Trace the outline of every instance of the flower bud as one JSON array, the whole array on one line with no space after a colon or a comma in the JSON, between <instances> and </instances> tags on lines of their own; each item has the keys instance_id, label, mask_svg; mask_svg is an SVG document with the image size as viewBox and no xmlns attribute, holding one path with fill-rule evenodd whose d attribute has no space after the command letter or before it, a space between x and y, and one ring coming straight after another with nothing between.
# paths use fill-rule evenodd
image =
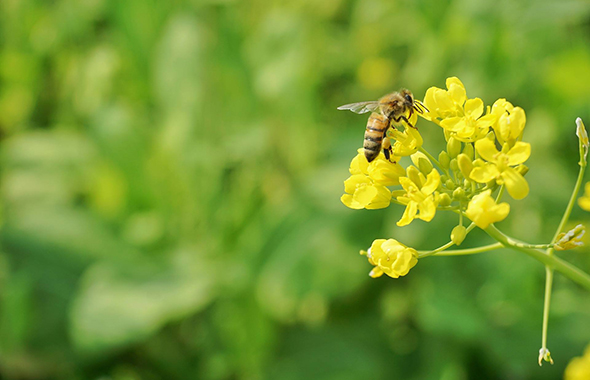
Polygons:
<instances>
[{"instance_id":1,"label":"flower bud","mask_svg":"<svg viewBox=\"0 0 590 380\"><path fill-rule=\"evenodd\" d=\"M463 153L457 156L457 163L459 168L461 172L465 178L469 178L469 176L472 170L473 170L473 166L472 161L467 154Z\"/></svg>"},{"instance_id":2,"label":"flower bud","mask_svg":"<svg viewBox=\"0 0 590 380\"><path fill-rule=\"evenodd\" d=\"M451 240L455 245L459 245L462 243L466 236L466 229L463 225L458 225L452 230L451 235Z\"/></svg>"},{"instance_id":3,"label":"flower bud","mask_svg":"<svg viewBox=\"0 0 590 380\"><path fill-rule=\"evenodd\" d=\"M524 176L528 173L529 169L526 165L522 164L515 168L522 176Z\"/></svg>"},{"instance_id":4,"label":"flower bud","mask_svg":"<svg viewBox=\"0 0 590 380\"><path fill-rule=\"evenodd\" d=\"M451 158L455 158L461 151L461 142L458 140L452 137L451 136L447 142L447 151L449 155Z\"/></svg>"},{"instance_id":5,"label":"flower bud","mask_svg":"<svg viewBox=\"0 0 590 380\"><path fill-rule=\"evenodd\" d=\"M420 177L420 173L418 169L416 167L409 165L406 170L407 176L407 177L418 186L421 186L423 181Z\"/></svg>"},{"instance_id":6,"label":"flower bud","mask_svg":"<svg viewBox=\"0 0 590 380\"><path fill-rule=\"evenodd\" d=\"M463 150L463 153L466 155L472 160L474 159L474 148L472 143L466 143Z\"/></svg>"},{"instance_id":7,"label":"flower bud","mask_svg":"<svg viewBox=\"0 0 590 380\"><path fill-rule=\"evenodd\" d=\"M433 167L432 163L430 161L426 155L421 152L417 152L413 154L410 157L415 166L425 175L427 175L432 171Z\"/></svg>"},{"instance_id":8,"label":"flower bud","mask_svg":"<svg viewBox=\"0 0 590 380\"><path fill-rule=\"evenodd\" d=\"M588 148L590 144L589 140L588 135L583 122L581 118L578 117L576 120L577 129L576 130L576 134L578 137L580 141L580 143L584 148L588 149Z\"/></svg>"},{"instance_id":9,"label":"flower bud","mask_svg":"<svg viewBox=\"0 0 590 380\"><path fill-rule=\"evenodd\" d=\"M452 201L450 196L446 193L441 193L439 196L439 205L444 207L449 206L451 205Z\"/></svg>"},{"instance_id":10,"label":"flower bud","mask_svg":"<svg viewBox=\"0 0 590 380\"><path fill-rule=\"evenodd\" d=\"M464 198L465 196L465 192L463 188L459 187L453 191L453 199L456 200L460 200Z\"/></svg>"},{"instance_id":11,"label":"flower bud","mask_svg":"<svg viewBox=\"0 0 590 380\"><path fill-rule=\"evenodd\" d=\"M440 164L443 169L447 169L449 168L450 158L447 152L443 151L439 154L438 160L439 159Z\"/></svg>"},{"instance_id":12,"label":"flower bud","mask_svg":"<svg viewBox=\"0 0 590 380\"><path fill-rule=\"evenodd\" d=\"M447 179L446 183L445 181L445 187L450 190L454 190L456 187L455 183L450 179Z\"/></svg>"},{"instance_id":13,"label":"flower bud","mask_svg":"<svg viewBox=\"0 0 590 380\"><path fill-rule=\"evenodd\" d=\"M478 158L476 159L475 159L472 163L474 167L481 167L485 165L485 163L482 159Z\"/></svg>"},{"instance_id":14,"label":"flower bud","mask_svg":"<svg viewBox=\"0 0 590 380\"><path fill-rule=\"evenodd\" d=\"M455 159L454 157L450 162L450 169L454 172L458 172L459 170L459 169L456 157Z\"/></svg>"}]
</instances>

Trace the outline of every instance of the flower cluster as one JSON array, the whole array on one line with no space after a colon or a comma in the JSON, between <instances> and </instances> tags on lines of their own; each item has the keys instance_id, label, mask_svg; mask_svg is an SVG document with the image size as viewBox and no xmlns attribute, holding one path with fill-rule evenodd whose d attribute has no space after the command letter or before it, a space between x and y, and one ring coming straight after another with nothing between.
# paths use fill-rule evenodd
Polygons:
<instances>
[{"instance_id":1,"label":"flower cluster","mask_svg":"<svg viewBox=\"0 0 590 380\"><path fill-rule=\"evenodd\" d=\"M427 90L423 102L426 110L420 117L441 127L446 143L446 149L439 153L436 158L423 147L423 139L417 129L397 126L384 137L390 139L394 156L388 161L382 153L373 162L368 163L361 148L350 164L350 177L345 182L345 193L340 200L347 206L354 209L378 209L387 207L392 203L405 206L405 210L397 226L406 226L416 219L430 222L439 210L448 210L459 214L459 222L451 234L454 244L461 244L467 232L463 224L464 216L483 229L506 218L510 210L508 203L498 203L504 189L513 199L524 199L530 190L525 178L528 168L524 165L531 153L530 144L522 141L526 118L524 110L513 105L505 99L500 99L486 108L481 98L469 98L463 84L456 76L446 80L446 89L432 87ZM368 254L369 261L377 268L372 273L385 273L392 277L399 277L402 272L390 270L378 261L379 254ZM410 157L411 163L404 168L399 162L405 162L404 157ZM378 239L372 246L373 251L383 252L374 247ZM492 197L493 192L498 192L497 200Z\"/></svg>"}]
</instances>

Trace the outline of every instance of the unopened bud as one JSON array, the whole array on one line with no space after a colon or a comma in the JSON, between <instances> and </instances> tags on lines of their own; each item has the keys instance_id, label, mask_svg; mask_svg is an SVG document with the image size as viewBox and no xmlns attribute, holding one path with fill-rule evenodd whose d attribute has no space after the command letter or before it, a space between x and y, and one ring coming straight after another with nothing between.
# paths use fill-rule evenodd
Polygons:
<instances>
[{"instance_id":1,"label":"unopened bud","mask_svg":"<svg viewBox=\"0 0 590 380\"><path fill-rule=\"evenodd\" d=\"M576 130L576 135L577 135L581 143L587 150L590 144L589 140L588 135L583 122L581 118L578 117L576 120L577 129Z\"/></svg>"},{"instance_id":2,"label":"unopened bud","mask_svg":"<svg viewBox=\"0 0 590 380\"><path fill-rule=\"evenodd\" d=\"M458 200L460 200L464 198L465 194L465 192L463 188L459 187L453 191L453 199Z\"/></svg>"},{"instance_id":3,"label":"unopened bud","mask_svg":"<svg viewBox=\"0 0 590 380\"><path fill-rule=\"evenodd\" d=\"M416 152L410 156L411 159L414 164L419 170L421 172L425 175L427 175L432 171L433 167L432 163L430 161L426 155L421 152Z\"/></svg>"},{"instance_id":4,"label":"unopened bud","mask_svg":"<svg viewBox=\"0 0 590 380\"><path fill-rule=\"evenodd\" d=\"M453 137L450 137L447 142L447 151L448 153L451 158L455 158L461 151L461 142Z\"/></svg>"},{"instance_id":5,"label":"unopened bud","mask_svg":"<svg viewBox=\"0 0 590 380\"><path fill-rule=\"evenodd\" d=\"M439 205L445 207L451 205L452 201L450 196L446 193L441 193L439 197Z\"/></svg>"},{"instance_id":6,"label":"unopened bud","mask_svg":"<svg viewBox=\"0 0 590 380\"><path fill-rule=\"evenodd\" d=\"M422 185L422 181L419 174L419 170L415 167L411 165L406 169L407 177L419 187L423 186Z\"/></svg>"},{"instance_id":7,"label":"unopened bud","mask_svg":"<svg viewBox=\"0 0 590 380\"><path fill-rule=\"evenodd\" d=\"M461 172L465 178L469 178L469 176L472 170L473 170L473 166L472 161L467 154L463 153L457 156L457 163L459 168Z\"/></svg>"},{"instance_id":8,"label":"unopened bud","mask_svg":"<svg viewBox=\"0 0 590 380\"><path fill-rule=\"evenodd\" d=\"M449 167L450 162L450 158L447 152L443 151L439 154L438 160L439 159L440 166L444 169L448 169Z\"/></svg>"},{"instance_id":9,"label":"unopened bud","mask_svg":"<svg viewBox=\"0 0 590 380\"><path fill-rule=\"evenodd\" d=\"M451 240L455 245L459 245L462 243L466 236L466 229L463 225L458 225L452 230L451 235Z\"/></svg>"},{"instance_id":10,"label":"unopened bud","mask_svg":"<svg viewBox=\"0 0 590 380\"><path fill-rule=\"evenodd\" d=\"M485 163L482 159L478 158L476 159L475 159L472 163L474 167L481 167L485 165Z\"/></svg>"},{"instance_id":11,"label":"unopened bud","mask_svg":"<svg viewBox=\"0 0 590 380\"><path fill-rule=\"evenodd\" d=\"M472 160L474 159L474 148L472 143L466 143L463 150L463 153L466 155Z\"/></svg>"},{"instance_id":12,"label":"unopened bud","mask_svg":"<svg viewBox=\"0 0 590 380\"><path fill-rule=\"evenodd\" d=\"M516 168L517 172L524 176L528 173L529 169L526 165L522 164L517 167Z\"/></svg>"},{"instance_id":13,"label":"unopened bud","mask_svg":"<svg viewBox=\"0 0 590 380\"><path fill-rule=\"evenodd\" d=\"M455 183L450 179L448 179L445 183L445 187L450 190L454 190L456 187Z\"/></svg>"},{"instance_id":14,"label":"unopened bud","mask_svg":"<svg viewBox=\"0 0 590 380\"><path fill-rule=\"evenodd\" d=\"M457 160L458 159L454 158L450 161L450 169L454 172L458 172L459 168L458 165Z\"/></svg>"}]
</instances>

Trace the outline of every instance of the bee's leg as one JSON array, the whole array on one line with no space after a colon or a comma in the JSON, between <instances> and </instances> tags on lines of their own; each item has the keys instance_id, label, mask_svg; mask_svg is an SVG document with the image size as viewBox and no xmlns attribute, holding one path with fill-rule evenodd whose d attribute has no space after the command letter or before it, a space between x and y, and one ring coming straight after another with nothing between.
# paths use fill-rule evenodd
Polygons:
<instances>
[{"instance_id":1,"label":"bee's leg","mask_svg":"<svg viewBox=\"0 0 590 380\"><path fill-rule=\"evenodd\" d=\"M389 161L393 163L397 163L396 162L392 160L393 154L393 152L390 139L387 136L385 132L384 138L382 142L382 147L385 158Z\"/></svg>"},{"instance_id":2,"label":"bee's leg","mask_svg":"<svg viewBox=\"0 0 590 380\"><path fill-rule=\"evenodd\" d=\"M412 128L417 129L414 125L411 124L407 118L403 115L402 115L397 118L393 118L393 120L397 123L398 123L402 120L405 121L405 122L408 126Z\"/></svg>"}]
</instances>

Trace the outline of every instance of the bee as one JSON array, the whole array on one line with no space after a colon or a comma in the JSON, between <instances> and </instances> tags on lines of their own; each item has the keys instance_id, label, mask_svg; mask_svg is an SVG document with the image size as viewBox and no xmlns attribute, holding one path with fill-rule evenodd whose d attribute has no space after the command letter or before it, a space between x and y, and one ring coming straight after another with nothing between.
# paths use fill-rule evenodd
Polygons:
<instances>
[{"instance_id":1,"label":"bee","mask_svg":"<svg viewBox=\"0 0 590 380\"><path fill-rule=\"evenodd\" d=\"M364 142L363 146L365 156L368 162L372 162L379 154L382 149L386 158L391 161L392 151L390 140L386 136L389 128L396 128L391 124L404 122L408 127L415 128L409 120L415 111L421 114L428 110L423 103L415 99L410 91L406 89L403 89L398 92L394 92L384 96L377 101L361 102L343 105L337 108L339 110L348 110L360 114L372 112L368 120L364 137Z\"/></svg>"}]
</instances>

